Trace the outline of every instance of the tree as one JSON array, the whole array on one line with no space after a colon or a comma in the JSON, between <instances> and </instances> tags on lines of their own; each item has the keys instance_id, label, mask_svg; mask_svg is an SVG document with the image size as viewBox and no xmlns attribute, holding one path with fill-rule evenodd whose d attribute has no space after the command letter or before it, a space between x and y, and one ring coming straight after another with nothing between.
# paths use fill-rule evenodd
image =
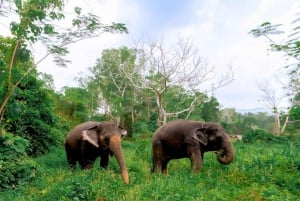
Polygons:
<instances>
[{"instance_id":1,"label":"tree","mask_svg":"<svg viewBox=\"0 0 300 201\"><path fill-rule=\"evenodd\" d=\"M89 120L92 115L90 108L92 100L92 94L89 93L87 89L85 89L77 87L65 87L62 94L55 94L53 98L54 99L55 107L55 111L58 116L69 122L70 126L71 127L72 127L80 123Z\"/></svg>"},{"instance_id":2,"label":"tree","mask_svg":"<svg viewBox=\"0 0 300 201\"><path fill-rule=\"evenodd\" d=\"M285 33L280 29L282 25L278 24L274 25L269 22L265 22L263 23L255 29L251 30L250 33L255 37L265 37L269 41L270 45L272 51L277 51L285 53L285 54L288 59L292 59L292 63L288 64L286 67L289 71L288 73L290 77L290 83L284 88L288 91L287 96L290 100L291 106L289 109L288 114L281 130L282 133L284 131L289 119L292 110L299 108L299 103L296 97L299 97L299 92L300 84L299 86L300 64L299 62L300 60L300 13L298 13L295 20L291 24L293 27L291 31L287 36L282 42L277 42L272 39L271 35ZM279 122L278 120L275 121Z\"/></svg>"},{"instance_id":3,"label":"tree","mask_svg":"<svg viewBox=\"0 0 300 201\"><path fill-rule=\"evenodd\" d=\"M276 91L271 89L270 88L267 83L260 83L258 86L260 90L262 93L261 99L260 101L264 103L267 108L271 109L273 114L274 120L274 126L273 133L276 135L280 135L281 132L282 134L280 119L279 110L278 112L279 106L279 104L282 99L282 97L277 97L276 95ZM284 121L287 122L287 121L288 120Z\"/></svg>"},{"instance_id":4,"label":"tree","mask_svg":"<svg viewBox=\"0 0 300 201\"><path fill-rule=\"evenodd\" d=\"M14 92L23 79L25 79L36 66L41 63L44 59L50 55L54 55L54 61L61 66L65 66L68 62L64 57L68 52L67 46L72 43L78 42L87 38L97 37L104 32L119 33L126 33L127 30L123 23L113 23L110 25L102 24L98 17L92 14L82 14L81 8L76 7L74 10L76 15L72 22L70 28L61 29L54 23L63 19L64 19L63 9L64 5L63 1L59 0L38 1L32 0L26 1L12 0L5 0L0 2L0 17L8 19L16 19L7 17L11 14L18 18L16 21L11 21L10 25L10 29L12 36L12 40L7 47L2 53L0 63L1 65L5 66L5 77L0 77L6 80L5 90L3 90L4 94L1 98L0 103L0 121L2 121L8 101L12 96ZM47 47L47 53L41 60L37 61L18 78L14 78L13 70L16 66L19 54L28 57L32 57L31 52L31 45L39 41L41 42Z\"/></svg>"},{"instance_id":5,"label":"tree","mask_svg":"<svg viewBox=\"0 0 300 201\"><path fill-rule=\"evenodd\" d=\"M52 100L49 95L50 94L46 88L44 82L38 78L37 73L34 69L26 78L21 81L19 85L15 90L7 105L6 112L4 116L6 128L7 131L28 140L30 145L27 153L34 156L46 153L51 145L57 145L59 141L61 141L63 135L58 132L57 121L54 111L54 106ZM16 69L20 71L24 70L24 65L23 68L14 69L16 75L22 75L21 71L16 73Z\"/></svg>"},{"instance_id":6,"label":"tree","mask_svg":"<svg viewBox=\"0 0 300 201\"><path fill-rule=\"evenodd\" d=\"M138 56L137 64L133 70L134 71L127 71L123 69L121 64L120 68L135 88L149 91L152 97L155 97L158 113L159 111L158 124L166 124L168 117L177 116L183 113L187 112L187 118L193 109L196 102L201 100L203 94L208 93L209 90L204 89L203 85L208 83L208 81L214 78L214 68L207 65L206 61L200 57L197 51L193 46L193 42L190 40L179 39L177 43L171 48L167 48L162 38L162 41L145 44L147 43L138 44L136 48ZM183 108L178 108L174 111L168 111L167 108L168 103L165 98L166 93L176 86L181 86L189 97L193 97L189 104ZM232 71L228 71L226 75L222 77L222 79L215 84L212 85L214 90L231 82L233 76ZM201 91L203 93L197 93Z\"/></svg>"},{"instance_id":7,"label":"tree","mask_svg":"<svg viewBox=\"0 0 300 201\"><path fill-rule=\"evenodd\" d=\"M142 116L145 118L149 117L149 112L145 112L145 104L149 109L147 100L143 101L142 92L133 87L126 76L119 69L122 64L123 70L130 71L134 68L136 57L136 52L134 49L130 49L126 47L124 47L117 49L107 49L102 52L101 58L97 59L96 65L90 68L90 75L85 79L81 78L82 83L90 90L97 91L97 96L98 104L102 102L102 112L112 118L119 117L122 123L128 130L129 135L131 135L131 130L133 124L138 116Z\"/></svg>"},{"instance_id":8,"label":"tree","mask_svg":"<svg viewBox=\"0 0 300 201\"><path fill-rule=\"evenodd\" d=\"M292 24L297 25L292 29L292 31L283 42L279 43L273 40L270 36L271 35L278 34L282 34L285 32L279 29L282 25L283 24L278 24L274 25L269 22L265 22L263 23L255 29L252 29L249 33L253 35L255 37L263 37L267 38L270 43L271 50L273 51L277 51L286 53L286 56L289 57L296 59L296 63L293 64L289 67L294 67L299 68L300 66L298 65L300 60L300 50L299 52L300 46L300 26L295 24L300 23L300 13L297 15L299 15L297 19L292 22Z\"/></svg>"},{"instance_id":9,"label":"tree","mask_svg":"<svg viewBox=\"0 0 300 201\"><path fill-rule=\"evenodd\" d=\"M201 112L201 115L204 120L204 121L211 122L217 122L219 121L220 111L220 105L219 103L215 97L210 97L203 105Z\"/></svg>"}]
</instances>

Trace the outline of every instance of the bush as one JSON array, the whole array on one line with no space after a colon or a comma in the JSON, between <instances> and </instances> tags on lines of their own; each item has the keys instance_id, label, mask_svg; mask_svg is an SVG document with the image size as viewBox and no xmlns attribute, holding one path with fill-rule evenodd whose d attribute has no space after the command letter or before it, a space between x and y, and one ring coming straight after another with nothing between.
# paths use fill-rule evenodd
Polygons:
<instances>
[{"instance_id":1,"label":"bush","mask_svg":"<svg viewBox=\"0 0 300 201\"><path fill-rule=\"evenodd\" d=\"M137 137L138 136L150 136L152 133L149 128L148 124L146 122L142 122L142 121L140 122L136 122L132 124L132 128L134 132L133 135L133 136Z\"/></svg>"},{"instance_id":2,"label":"bush","mask_svg":"<svg viewBox=\"0 0 300 201\"><path fill-rule=\"evenodd\" d=\"M288 140L287 138L282 136L280 137L276 136L273 134L260 129L253 129L246 131L243 135L243 141L249 143L265 142L280 143L284 143L284 144L288 142Z\"/></svg>"},{"instance_id":3,"label":"bush","mask_svg":"<svg viewBox=\"0 0 300 201\"><path fill-rule=\"evenodd\" d=\"M50 95L53 92L45 88L45 83L38 78L37 72L34 71L23 80L22 81L15 90L13 95L7 104L5 113L2 121L4 126L7 131L28 140L30 146L26 153L31 156L37 156L48 152L50 146L55 145L62 139L57 139L59 131L56 130L58 120L54 112L54 104Z\"/></svg>"},{"instance_id":4,"label":"bush","mask_svg":"<svg viewBox=\"0 0 300 201\"><path fill-rule=\"evenodd\" d=\"M14 188L19 185L24 185L29 182L33 180L36 176L37 170L37 166L35 162L29 158L26 154L26 150L29 145L28 141L23 138L14 135L9 133L0 135L0 189L10 188Z\"/></svg>"}]
</instances>

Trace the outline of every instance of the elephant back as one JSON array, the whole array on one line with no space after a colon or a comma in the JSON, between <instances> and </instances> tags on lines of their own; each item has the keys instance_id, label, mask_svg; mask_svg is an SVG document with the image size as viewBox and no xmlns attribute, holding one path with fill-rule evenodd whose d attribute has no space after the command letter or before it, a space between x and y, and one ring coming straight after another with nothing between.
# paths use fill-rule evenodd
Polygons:
<instances>
[{"instance_id":1,"label":"elephant back","mask_svg":"<svg viewBox=\"0 0 300 201\"><path fill-rule=\"evenodd\" d=\"M78 125L75 127L67 134L65 142L67 144L71 144L69 145L76 143L81 139L82 135L82 131L92 127L100 123L98 122L93 121L89 121Z\"/></svg>"}]
</instances>

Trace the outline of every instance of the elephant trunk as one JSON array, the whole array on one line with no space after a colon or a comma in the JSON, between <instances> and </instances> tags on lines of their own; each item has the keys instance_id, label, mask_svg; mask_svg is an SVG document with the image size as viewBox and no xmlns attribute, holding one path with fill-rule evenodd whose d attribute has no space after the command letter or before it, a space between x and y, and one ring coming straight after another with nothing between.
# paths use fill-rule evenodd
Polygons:
<instances>
[{"instance_id":1,"label":"elephant trunk","mask_svg":"<svg viewBox=\"0 0 300 201\"><path fill-rule=\"evenodd\" d=\"M229 137L226 133L225 135L225 139L224 137L223 142L221 148L221 149L218 154L218 161L222 164L229 164L233 161L234 157L234 149Z\"/></svg>"},{"instance_id":2,"label":"elephant trunk","mask_svg":"<svg viewBox=\"0 0 300 201\"><path fill-rule=\"evenodd\" d=\"M129 183L129 179L127 170L125 162L124 157L121 146L121 140L119 136L114 136L110 138L110 146L109 144L110 149L114 154L121 169L122 178L125 183L127 184Z\"/></svg>"}]
</instances>

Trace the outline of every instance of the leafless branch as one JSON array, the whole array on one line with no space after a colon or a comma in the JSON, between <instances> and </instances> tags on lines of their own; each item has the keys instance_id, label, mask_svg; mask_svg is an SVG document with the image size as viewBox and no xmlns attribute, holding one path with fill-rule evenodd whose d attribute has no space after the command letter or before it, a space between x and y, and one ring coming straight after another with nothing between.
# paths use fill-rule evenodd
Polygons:
<instances>
[{"instance_id":1,"label":"leafless branch","mask_svg":"<svg viewBox=\"0 0 300 201\"><path fill-rule=\"evenodd\" d=\"M270 88L268 83L267 82L263 82L258 84L258 87L262 93L260 101L264 103L266 107L273 109L278 107L278 104L281 102L282 98L277 97L276 94L276 90Z\"/></svg>"},{"instance_id":2,"label":"leafless branch","mask_svg":"<svg viewBox=\"0 0 300 201\"><path fill-rule=\"evenodd\" d=\"M132 84L135 87L141 89L149 89L155 96L159 112L160 110L164 124L167 116L171 116L178 115L185 112L189 115L193 109L195 103L200 99L200 95L196 96L196 92L205 91L203 85L207 85L207 82L216 78L216 74L214 66L209 66L206 60L199 56L198 50L193 47L193 41L188 39L178 39L177 43L172 47L167 47L165 44L163 38L160 41L147 43L143 42L137 42L135 48L138 53L138 58L139 62L135 66L134 70L130 71L123 70L124 74ZM167 89L179 85L189 91L193 92L195 96L188 107L175 112L167 112L163 103L162 96ZM213 91L228 84L233 80L233 72L231 67L214 86Z\"/></svg>"}]
</instances>

